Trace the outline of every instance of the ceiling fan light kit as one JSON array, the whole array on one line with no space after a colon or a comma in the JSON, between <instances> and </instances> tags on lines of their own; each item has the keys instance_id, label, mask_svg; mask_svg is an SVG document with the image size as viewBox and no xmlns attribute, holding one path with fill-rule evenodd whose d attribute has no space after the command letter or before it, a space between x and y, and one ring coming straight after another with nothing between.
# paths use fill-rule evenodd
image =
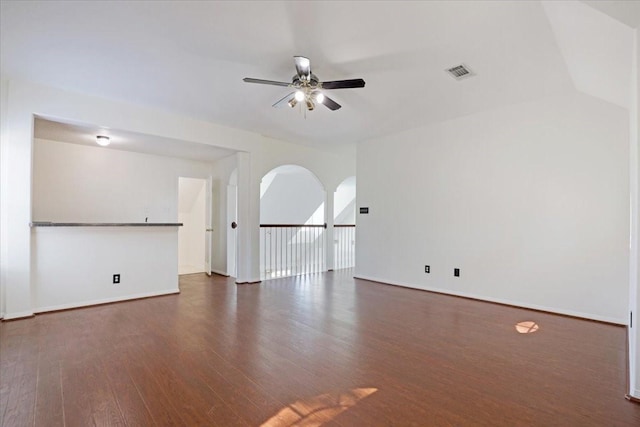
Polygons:
<instances>
[{"instance_id":1,"label":"ceiling fan light kit","mask_svg":"<svg viewBox=\"0 0 640 427\"><path fill-rule=\"evenodd\" d=\"M347 89L350 88L361 88L365 86L365 81L362 79L353 79L322 82L311 72L310 60L302 56L294 56L296 71L291 83L251 78L244 78L243 82L289 87L296 90L273 104L273 107L280 107L287 105L293 109L299 103L306 107L305 111L311 111L315 109L316 103L321 104L333 111L340 109L341 105L325 95L321 90Z\"/></svg>"}]
</instances>

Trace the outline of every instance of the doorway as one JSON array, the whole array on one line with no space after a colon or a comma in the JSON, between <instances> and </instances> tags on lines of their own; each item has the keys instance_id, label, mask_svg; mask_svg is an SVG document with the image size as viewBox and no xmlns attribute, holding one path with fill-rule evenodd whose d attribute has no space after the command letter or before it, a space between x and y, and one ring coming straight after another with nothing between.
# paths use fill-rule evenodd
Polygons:
<instances>
[{"instance_id":1,"label":"doorway","mask_svg":"<svg viewBox=\"0 0 640 427\"><path fill-rule=\"evenodd\" d=\"M207 212L207 180L203 179L179 177L178 194L179 192L178 221L184 225L179 228L178 241L178 275L206 272L206 242L207 238L206 234L207 226L206 216Z\"/></svg>"}]
</instances>

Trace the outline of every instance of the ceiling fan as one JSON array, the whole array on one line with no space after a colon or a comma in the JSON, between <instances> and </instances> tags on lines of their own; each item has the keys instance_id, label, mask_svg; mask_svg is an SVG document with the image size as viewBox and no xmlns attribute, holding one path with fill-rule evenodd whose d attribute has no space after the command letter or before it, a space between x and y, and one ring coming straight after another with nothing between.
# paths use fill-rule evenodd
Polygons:
<instances>
[{"instance_id":1,"label":"ceiling fan","mask_svg":"<svg viewBox=\"0 0 640 427\"><path fill-rule=\"evenodd\" d=\"M302 56L294 56L296 70L297 74L293 76L291 83L251 78L244 78L243 82L289 87L296 89L272 105L275 107L280 107L287 105L293 108L299 103L306 106L306 110L313 110L317 103L322 104L333 111L338 110L342 106L325 95L322 90L344 89L351 88L361 88L365 86L365 81L362 79L353 79L321 82L316 75L311 72L310 60Z\"/></svg>"}]
</instances>

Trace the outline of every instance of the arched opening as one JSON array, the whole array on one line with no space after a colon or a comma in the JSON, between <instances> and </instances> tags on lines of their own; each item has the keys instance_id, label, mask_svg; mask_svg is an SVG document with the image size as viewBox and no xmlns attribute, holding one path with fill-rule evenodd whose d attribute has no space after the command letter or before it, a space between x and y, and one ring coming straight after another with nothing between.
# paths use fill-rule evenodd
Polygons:
<instances>
[{"instance_id":1,"label":"arched opening","mask_svg":"<svg viewBox=\"0 0 640 427\"><path fill-rule=\"evenodd\" d=\"M355 240L356 178L353 176L345 179L337 188L334 194L334 229L333 233L334 247L334 269L352 268L355 264Z\"/></svg>"},{"instance_id":2,"label":"arched opening","mask_svg":"<svg viewBox=\"0 0 640 427\"><path fill-rule=\"evenodd\" d=\"M261 280L325 271L325 189L315 175L306 168L295 165L285 165L276 168L265 174L261 181L260 196L260 272Z\"/></svg>"}]
</instances>

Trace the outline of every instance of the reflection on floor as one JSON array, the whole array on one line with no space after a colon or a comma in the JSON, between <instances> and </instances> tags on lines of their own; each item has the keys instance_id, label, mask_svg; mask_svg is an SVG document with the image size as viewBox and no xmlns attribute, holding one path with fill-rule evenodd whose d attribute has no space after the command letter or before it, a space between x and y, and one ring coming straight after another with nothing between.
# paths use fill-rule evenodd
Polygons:
<instances>
[{"instance_id":1,"label":"reflection on floor","mask_svg":"<svg viewBox=\"0 0 640 427\"><path fill-rule=\"evenodd\" d=\"M375 388L357 388L347 392L341 393L327 393L303 400L296 401L284 408L262 425L262 427L266 427L305 426L306 427L322 425L324 421L332 420L338 415L357 404L359 400L363 399L377 391Z\"/></svg>"}]
</instances>

